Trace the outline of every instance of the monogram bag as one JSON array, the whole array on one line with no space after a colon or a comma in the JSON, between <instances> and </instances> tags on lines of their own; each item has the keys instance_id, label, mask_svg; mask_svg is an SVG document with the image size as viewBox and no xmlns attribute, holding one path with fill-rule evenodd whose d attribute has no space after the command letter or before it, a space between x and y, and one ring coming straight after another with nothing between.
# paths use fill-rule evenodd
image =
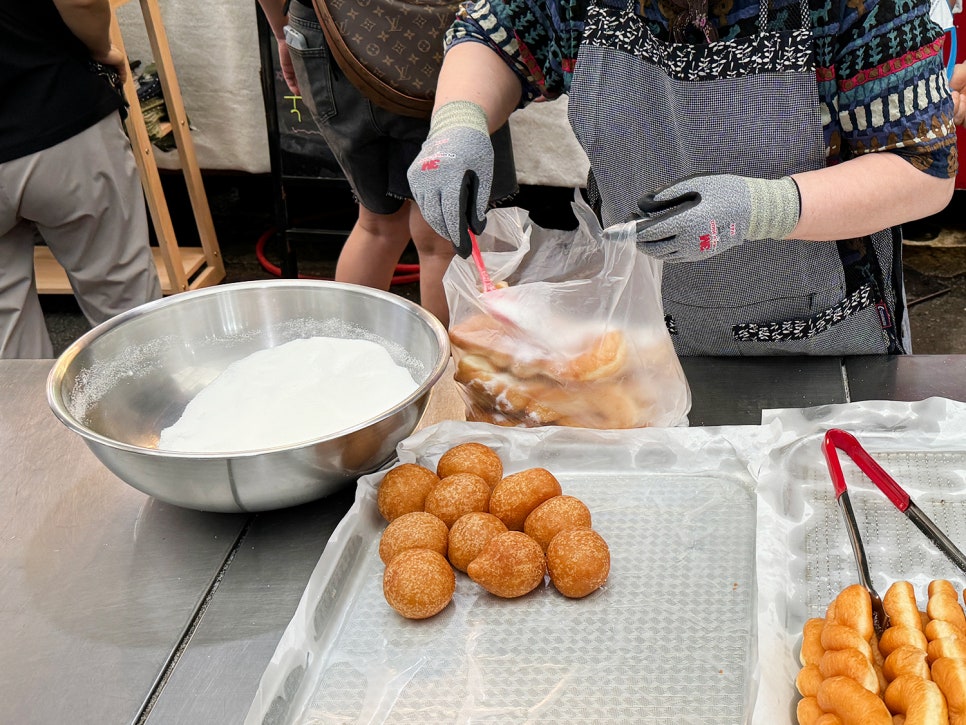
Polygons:
<instances>
[{"instance_id":1,"label":"monogram bag","mask_svg":"<svg viewBox=\"0 0 966 725\"><path fill-rule=\"evenodd\" d=\"M456 17L457 0L312 0L332 56L348 79L372 102L388 110L407 116L430 118L437 80L443 57L443 36Z\"/></svg>"}]
</instances>

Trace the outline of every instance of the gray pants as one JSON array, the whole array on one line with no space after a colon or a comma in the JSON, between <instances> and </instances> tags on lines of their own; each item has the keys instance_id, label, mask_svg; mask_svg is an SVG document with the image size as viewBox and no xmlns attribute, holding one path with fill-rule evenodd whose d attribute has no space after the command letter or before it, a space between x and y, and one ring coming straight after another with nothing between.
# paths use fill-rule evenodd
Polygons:
<instances>
[{"instance_id":1,"label":"gray pants","mask_svg":"<svg viewBox=\"0 0 966 725\"><path fill-rule=\"evenodd\" d=\"M67 273L80 308L91 325L97 325L115 315L162 296L159 281L149 246L149 233L143 193L129 141L122 128L118 114L112 114L90 128L51 148L0 164L0 358L51 358L53 351L37 292L34 271L34 247L38 233Z\"/></svg>"}]
</instances>

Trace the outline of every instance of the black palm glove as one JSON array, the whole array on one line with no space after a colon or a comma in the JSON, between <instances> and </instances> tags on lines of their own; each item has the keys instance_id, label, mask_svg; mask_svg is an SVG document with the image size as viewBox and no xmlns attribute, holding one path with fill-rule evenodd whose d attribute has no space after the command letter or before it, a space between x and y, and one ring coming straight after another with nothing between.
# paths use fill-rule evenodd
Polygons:
<instances>
[{"instance_id":1,"label":"black palm glove","mask_svg":"<svg viewBox=\"0 0 966 725\"><path fill-rule=\"evenodd\" d=\"M605 238L615 239L620 233L627 234L627 225L634 225L633 232L639 251L667 262L691 262L703 260L737 246L746 240L785 239L791 234L798 222L800 214L800 196L797 185L791 177L769 180L733 175L696 176L679 182L656 194L645 195L639 202L639 217L625 225L615 225L605 230Z\"/></svg>"},{"instance_id":2,"label":"black palm glove","mask_svg":"<svg viewBox=\"0 0 966 725\"><path fill-rule=\"evenodd\" d=\"M486 115L480 106L467 101L456 101L443 105L433 116L428 137L419 154L408 170L407 175L413 196L425 220L437 233L453 242L458 255L466 259L472 251L467 226L477 234L482 232L486 222L485 215L491 191L494 161L494 152L488 132Z\"/></svg>"}]
</instances>

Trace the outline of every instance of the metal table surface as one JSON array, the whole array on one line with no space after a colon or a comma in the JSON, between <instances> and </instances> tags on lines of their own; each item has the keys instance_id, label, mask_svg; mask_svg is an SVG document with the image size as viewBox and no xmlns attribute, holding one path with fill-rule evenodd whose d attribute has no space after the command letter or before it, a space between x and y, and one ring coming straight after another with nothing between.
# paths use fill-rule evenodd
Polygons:
<instances>
[{"instance_id":1,"label":"metal table surface","mask_svg":"<svg viewBox=\"0 0 966 725\"><path fill-rule=\"evenodd\" d=\"M53 361L0 361L0 699L3 721L19 723L90 723L209 724L242 722L262 674L298 603L304 587L330 535L353 500L352 488L312 504L275 512L231 515L189 511L158 502L122 483L93 456L81 439L59 423L47 407L44 383ZM682 362L693 394L690 425L758 424L762 409L811 406L867 399L917 400L935 395L966 401L966 355L850 358L684 358ZM462 416L462 405L448 375L434 392L421 426Z\"/></svg>"}]
</instances>

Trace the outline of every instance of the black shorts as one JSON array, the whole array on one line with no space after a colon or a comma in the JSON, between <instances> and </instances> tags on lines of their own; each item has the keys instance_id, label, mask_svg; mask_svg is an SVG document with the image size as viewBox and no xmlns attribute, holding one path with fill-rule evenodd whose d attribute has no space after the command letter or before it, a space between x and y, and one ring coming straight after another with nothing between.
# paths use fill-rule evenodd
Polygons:
<instances>
[{"instance_id":1,"label":"black shorts","mask_svg":"<svg viewBox=\"0 0 966 725\"><path fill-rule=\"evenodd\" d=\"M299 2L292 2L289 11L289 26L304 37L305 49L288 45L303 101L313 115L325 141L335 157L357 200L370 211L380 214L393 214L402 206L403 200L412 198L407 177L408 168L419 153L428 133L430 121L396 114L373 104L345 77L332 57L313 9ZM492 135L495 159L491 203L500 202L518 191L508 123Z\"/></svg>"}]
</instances>

